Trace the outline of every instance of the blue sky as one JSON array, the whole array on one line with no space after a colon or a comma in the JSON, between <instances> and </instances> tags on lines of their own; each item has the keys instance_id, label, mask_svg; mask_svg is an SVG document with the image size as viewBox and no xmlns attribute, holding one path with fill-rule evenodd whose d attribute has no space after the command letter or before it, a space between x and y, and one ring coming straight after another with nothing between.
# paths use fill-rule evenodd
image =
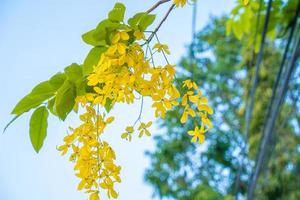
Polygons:
<instances>
[{"instance_id":1,"label":"blue sky","mask_svg":"<svg viewBox=\"0 0 300 200\"><path fill-rule=\"evenodd\" d=\"M81 41L81 34L93 28L101 19L105 18L107 13L113 6L116 1L86 0L46 0L40 1L26 0L0 0L0 63L1 74L0 83L1 87L0 108L0 128L4 127L11 118L9 114L16 103L36 85L73 62L81 63L85 57L90 47ZM69 125L74 127L79 124L77 116L73 114L63 123L53 117L49 118L48 134L43 147L39 154L35 153L30 144L28 122L31 113L27 113L16 121L0 138L0 200L59 200L68 199L77 200L88 199L82 191L75 190L78 180L73 174L73 167L66 157L61 157L55 146L60 145ZM108 128L105 139L110 142L117 154L117 163L122 165L122 183L117 186L120 200L145 200L152 199L152 188L143 181L144 170L150 163L148 158L144 154L145 150L150 150L154 148L154 144L152 138L135 139L130 143L120 139L120 134L126 125L133 123L138 115L139 105L135 104L130 106L124 105L117 106L112 112L116 119L115 123ZM192 7L188 6L173 11L168 19L159 31L159 36L161 41L168 44L172 54L168 57L171 63L177 63L185 52L185 45L191 40L191 21ZM198 0L197 31L206 24L210 15L218 15L228 12L234 5L233 0ZM135 13L146 10L157 1L151 0L144 1L138 0L120 1L127 5L127 18ZM143 121L153 120L153 111L146 100ZM157 19L161 18L167 7L166 5L156 11ZM160 132L154 125L151 132ZM104 194L101 199L106 199Z\"/></svg>"}]
</instances>

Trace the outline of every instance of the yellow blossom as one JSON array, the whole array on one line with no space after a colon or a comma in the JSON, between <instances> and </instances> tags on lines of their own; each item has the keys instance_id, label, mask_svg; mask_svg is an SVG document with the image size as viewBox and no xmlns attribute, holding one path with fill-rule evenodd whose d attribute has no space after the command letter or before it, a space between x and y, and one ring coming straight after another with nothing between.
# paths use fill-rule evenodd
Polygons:
<instances>
[{"instance_id":1,"label":"yellow blossom","mask_svg":"<svg viewBox=\"0 0 300 200\"><path fill-rule=\"evenodd\" d=\"M199 143L203 143L205 139L204 132L201 126L200 130L198 126L197 125L193 131L188 131L188 134L192 136L191 142L193 142L193 143L198 141Z\"/></svg>"},{"instance_id":2,"label":"yellow blossom","mask_svg":"<svg viewBox=\"0 0 300 200\"><path fill-rule=\"evenodd\" d=\"M137 40L141 40L146 38L145 37L144 33L139 31L135 31L134 34L134 35Z\"/></svg>"},{"instance_id":3,"label":"yellow blossom","mask_svg":"<svg viewBox=\"0 0 300 200\"><path fill-rule=\"evenodd\" d=\"M130 126L126 127L124 134L123 132L121 136L122 139L126 139L130 141L132 140L132 134L134 131L134 130L133 126Z\"/></svg>"},{"instance_id":4,"label":"yellow blossom","mask_svg":"<svg viewBox=\"0 0 300 200\"><path fill-rule=\"evenodd\" d=\"M181 7L185 6L185 5L187 2L187 0L173 0L174 4L178 7L180 6Z\"/></svg>"},{"instance_id":5,"label":"yellow blossom","mask_svg":"<svg viewBox=\"0 0 300 200\"><path fill-rule=\"evenodd\" d=\"M148 129L152 124L151 120L150 123L149 121L146 125L143 121L138 128L139 132L140 130L139 137L142 137L144 134L148 136L151 136L151 134L148 130Z\"/></svg>"},{"instance_id":6,"label":"yellow blossom","mask_svg":"<svg viewBox=\"0 0 300 200\"><path fill-rule=\"evenodd\" d=\"M159 43L156 43L153 47L153 49L157 49L158 52L165 52L166 54L170 54L170 51L168 45Z\"/></svg>"},{"instance_id":7,"label":"yellow blossom","mask_svg":"<svg viewBox=\"0 0 300 200\"><path fill-rule=\"evenodd\" d=\"M193 89L198 89L198 88L195 82L194 82L189 79L184 81L183 82L183 87L187 87L189 89L195 88Z\"/></svg>"},{"instance_id":8,"label":"yellow blossom","mask_svg":"<svg viewBox=\"0 0 300 200\"><path fill-rule=\"evenodd\" d=\"M129 36L127 32L123 31L116 33L112 39L112 43L115 44L119 42L120 40L124 40L125 41L129 39Z\"/></svg>"}]
</instances>

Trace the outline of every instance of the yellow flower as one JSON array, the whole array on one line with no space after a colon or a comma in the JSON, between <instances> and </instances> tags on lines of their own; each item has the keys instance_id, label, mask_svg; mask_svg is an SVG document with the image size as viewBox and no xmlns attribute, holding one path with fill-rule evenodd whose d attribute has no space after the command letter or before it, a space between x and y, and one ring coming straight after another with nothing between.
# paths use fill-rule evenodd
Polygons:
<instances>
[{"instance_id":1,"label":"yellow flower","mask_svg":"<svg viewBox=\"0 0 300 200\"><path fill-rule=\"evenodd\" d=\"M188 131L188 134L192 136L193 136L191 140L192 143L193 141L193 143L198 141L199 143L203 143L205 139L204 132L201 126L200 130L198 126L197 125L193 131Z\"/></svg>"},{"instance_id":2,"label":"yellow flower","mask_svg":"<svg viewBox=\"0 0 300 200\"><path fill-rule=\"evenodd\" d=\"M137 40L141 40L146 38L145 37L144 33L139 31L135 31L134 34L134 35Z\"/></svg>"},{"instance_id":3,"label":"yellow flower","mask_svg":"<svg viewBox=\"0 0 300 200\"><path fill-rule=\"evenodd\" d=\"M102 188L107 190L107 194L109 198L112 197L116 199L118 196L117 192L115 191L113 187L114 187L114 184L112 180L108 178L104 180L105 181L101 183L100 186Z\"/></svg>"},{"instance_id":4,"label":"yellow flower","mask_svg":"<svg viewBox=\"0 0 300 200\"><path fill-rule=\"evenodd\" d=\"M209 118L208 118L206 113L203 113L199 112L198 114L200 117L203 124L204 125L205 125L209 128L207 129L211 129L213 126Z\"/></svg>"},{"instance_id":5,"label":"yellow flower","mask_svg":"<svg viewBox=\"0 0 300 200\"><path fill-rule=\"evenodd\" d=\"M153 47L153 49L157 49L158 52L165 52L166 54L170 54L170 51L168 45L159 43L156 43Z\"/></svg>"},{"instance_id":6,"label":"yellow flower","mask_svg":"<svg viewBox=\"0 0 300 200\"><path fill-rule=\"evenodd\" d=\"M112 116L108 118L107 119L105 123L108 124L112 123L114 121L114 117Z\"/></svg>"},{"instance_id":7,"label":"yellow flower","mask_svg":"<svg viewBox=\"0 0 300 200\"><path fill-rule=\"evenodd\" d=\"M125 44L121 43L117 43L109 47L106 53L110 56L114 56L116 54L114 53L119 53L119 55L124 55L126 52L127 46Z\"/></svg>"},{"instance_id":8,"label":"yellow flower","mask_svg":"<svg viewBox=\"0 0 300 200\"><path fill-rule=\"evenodd\" d=\"M99 192L97 191L93 193L92 193L89 198L89 200L100 200L99 196Z\"/></svg>"},{"instance_id":9,"label":"yellow flower","mask_svg":"<svg viewBox=\"0 0 300 200\"><path fill-rule=\"evenodd\" d=\"M199 104L197 108L199 111L205 111L209 114L211 114L209 115L213 114L213 109L207 105L205 104Z\"/></svg>"},{"instance_id":10,"label":"yellow flower","mask_svg":"<svg viewBox=\"0 0 300 200\"><path fill-rule=\"evenodd\" d=\"M67 153L69 145L62 145L58 147L58 150L61 151L61 155L65 155Z\"/></svg>"},{"instance_id":11,"label":"yellow flower","mask_svg":"<svg viewBox=\"0 0 300 200\"><path fill-rule=\"evenodd\" d=\"M129 39L129 36L127 32L123 31L116 33L112 39L112 43L115 44L119 42L121 40L125 41Z\"/></svg>"},{"instance_id":12,"label":"yellow flower","mask_svg":"<svg viewBox=\"0 0 300 200\"><path fill-rule=\"evenodd\" d=\"M174 4L178 7L181 6L181 7L185 6L185 5L187 2L187 0L173 0Z\"/></svg>"},{"instance_id":13,"label":"yellow flower","mask_svg":"<svg viewBox=\"0 0 300 200\"><path fill-rule=\"evenodd\" d=\"M142 137L144 134L148 136L151 136L151 133L147 130L152 124L151 120L150 122L149 122L146 124L142 122L138 128L139 132L140 130L139 137Z\"/></svg>"},{"instance_id":14,"label":"yellow flower","mask_svg":"<svg viewBox=\"0 0 300 200\"><path fill-rule=\"evenodd\" d=\"M184 81L183 82L183 87L187 87L188 89L195 88L193 89L198 89L198 88L195 82L194 82L189 79L188 79Z\"/></svg>"},{"instance_id":15,"label":"yellow flower","mask_svg":"<svg viewBox=\"0 0 300 200\"><path fill-rule=\"evenodd\" d=\"M249 4L250 0L243 0L243 4L246 6Z\"/></svg>"},{"instance_id":16,"label":"yellow flower","mask_svg":"<svg viewBox=\"0 0 300 200\"><path fill-rule=\"evenodd\" d=\"M196 115L195 111L188 106L186 106L182 115L181 120L180 118L181 123L186 123L187 120L189 115L192 117L195 117Z\"/></svg>"},{"instance_id":17,"label":"yellow flower","mask_svg":"<svg viewBox=\"0 0 300 200\"><path fill-rule=\"evenodd\" d=\"M126 139L130 141L132 140L132 134L134 131L134 130L133 126L128 126L127 128L126 126L125 132L121 134L121 138L124 139Z\"/></svg>"}]
</instances>

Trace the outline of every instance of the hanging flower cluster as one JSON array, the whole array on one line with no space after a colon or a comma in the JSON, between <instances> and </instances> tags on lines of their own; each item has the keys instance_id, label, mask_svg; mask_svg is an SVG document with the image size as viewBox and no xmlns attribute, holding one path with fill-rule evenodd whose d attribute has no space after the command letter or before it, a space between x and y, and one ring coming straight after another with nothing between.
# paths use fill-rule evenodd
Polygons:
<instances>
[{"instance_id":1,"label":"hanging flower cluster","mask_svg":"<svg viewBox=\"0 0 300 200\"><path fill-rule=\"evenodd\" d=\"M115 153L106 141L101 141L100 137L103 133L106 126L114 121L114 117L105 118L105 114L101 115L97 114L98 112L91 106L87 104L83 99L83 98L78 97L77 102L85 106L86 112L79 117L82 122L80 126L74 129L70 127L71 134L64 137L64 144L58 148L62 153L62 155L66 154L69 150L71 152L69 160L75 162L74 169L77 177L81 179L80 183L78 185L78 190L85 189L87 193L90 193L90 200L99 200L99 189L101 188L107 191L107 196L109 197L117 198L118 194L114 189L114 182L121 182L120 175L121 167L116 165L114 161L116 158Z\"/></svg>"},{"instance_id":2,"label":"hanging flower cluster","mask_svg":"<svg viewBox=\"0 0 300 200\"><path fill-rule=\"evenodd\" d=\"M123 103L130 104L134 103L137 99L141 99L143 105L143 98L147 97L152 99L152 106L155 110L155 117L159 117L164 118L167 112L175 106L183 106L184 110L181 119L181 123L186 123L189 116L193 118L199 117L201 122L200 129L197 125L194 130L187 133L193 137L191 141L200 143L204 141L204 134L212 125L207 115L212 113L212 109L207 105L208 101L201 93L196 84L190 80L183 81L183 89L188 91L181 96L177 88L175 77L176 70L174 65L169 64L167 60L164 66L158 65L154 65L153 57L155 53L162 54L166 59L166 54L171 54L167 45L160 43L155 32L150 32L150 36L147 38L144 31L131 24L123 24L111 31L106 40L108 44L105 51L101 55L99 61L94 65L93 70L87 77L87 85L91 88L90 92L76 98L76 103L85 108L86 112L80 116L82 123L78 128L71 129L72 133L65 137L63 145L59 147L63 155L69 150L73 151L69 159L75 162L75 168L76 174L81 180L77 189L84 189L90 194L90 199L99 199L99 188L106 190L108 197L117 198L118 195L114 188L114 184L121 181L119 175L121 167L114 164L115 154L109 144L100 139L107 124L111 123L115 119L112 116L105 118L108 114L109 110L103 111L102 116L99 110L105 110L106 106L112 107L117 103ZM151 135L148 129L152 124L151 121L147 123L141 122L142 109L137 120L133 125L129 125L121 135L121 138L131 141L135 130L135 126L139 123L137 129L139 137ZM150 47L151 39L155 36L157 39L157 43ZM186 1L176 1L176 6L183 6Z\"/></svg>"},{"instance_id":3,"label":"hanging flower cluster","mask_svg":"<svg viewBox=\"0 0 300 200\"><path fill-rule=\"evenodd\" d=\"M183 87L188 89L188 91L183 95L182 100L182 106L184 106L184 110L181 119L181 123L186 123L189 116L193 117L194 119L197 115L201 120L201 124L200 129L198 125L195 126L195 130L191 131L188 131L188 134L192 136L191 142L195 142L198 140L199 143L203 143L205 138L204 133L208 131L208 130L212 128L212 124L207 115L209 114L213 114L213 112L212 108L207 105L208 101L208 99L202 96L202 94L198 87L195 83L190 80L185 80L183 83Z\"/></svg>"},{"instance_id":4,"label":"hanging flower cluster","mask_svg":"<svg viewBox=\"0 0 300 200\"><path fill-rule=\"evenodd\" d=\"M137 101L141 101L141 107L139 115L135 122L127 126L122 134L121 138L131 141L135 134L139 137L151 136L149 129L153 122L142 122L143 101L145 97L151 99L156 118L164 118L167 112L171 110L176 106L181 106L183 111L181 119L181 123L186 123L189 117L194 118L195 129L187 133L192 136L192 142L204 142L204 135L212 126L208 116L214 111L208 106L208 100L203 96L195 83L191 80L187 80L182 83L177 81L175 76L176 72L175 66L169 63L166 56L171 53L168 45L161 43L156 33L174 7L181 7L186 4L186 0L160 1L147 11L136 14L125 22L124 17L126 8L122 3L116 3L113 9L108 13L108 17L99 23L95 28L82 35L83 41L93 47L82 64L72 64L66 67L63 72L57 73L48 80L40 83L16 105L11 114L17 115L9 124L13 122L16 118L30 110L35 109L30 120L30 136L33 147L38 153L46 136L47 122L49 112L60 119L65 120L71 111L84 111L80 116L81 124L75 128L70 128L70 133L64 137L64 143L58 149L62 155L68 155L70 161L74 163L74 171L79 180L78 189L89 193L90 200L100 200L100 190L104 190L109 198L117 198L118 194L115 189L116 183L121 183L120 174L121 167L115 163L116 157L114 150L107 142L102 140L102 136L105 132L105 128L114 121L114 116L111 116L110 111L116 104L121 103L132 104ZM165 16L154 31L145 31L154 21L156 16L150 13L162 3L173 2ZM154 61L157 54L166 61L158 65Z\"/></svg>"}]
</instances>

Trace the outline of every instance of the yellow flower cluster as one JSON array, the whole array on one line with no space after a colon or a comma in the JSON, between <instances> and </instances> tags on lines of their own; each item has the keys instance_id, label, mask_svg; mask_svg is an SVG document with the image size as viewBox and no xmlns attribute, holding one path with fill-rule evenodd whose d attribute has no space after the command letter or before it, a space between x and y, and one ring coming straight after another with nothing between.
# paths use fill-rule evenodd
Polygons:
<instances>
[{"instance_id":1,"label":"yellow flower cluster","mask_svg":"<svg viewBox=\"0 0 300 200\"><path fill-rule=\"evenodd\" d=\"M141 137L144 135L149 136L151 136L151 134L149 130L148 129L152 124L151 120L150 122L147 123L147 124L143 122L141 122L138 128L139 134L138 136ZM134 128L133 126L130 126L126 127L126 128L124 133L122 133L121 138L126 139L130 141L132 140L132 135L134 132Z\"/></svg>"},{"instance_id":2,"label":"yellow flower cluster","mask_svg":"<svg viewBox=\"0 0 300 200\"><path fill-rule=\"evenodd\" d=\"M121 182L119 174L121 167L116 165L113 161L116 159L114 151L107 142L101 141L100 137L103 133L107 124L111 123L114 119L113 117L106 118L107 113L100 114L98 109L105 108L108 104L111 107L117 103L124 103L131 104L137 99L142 99L147 96L152 99L152 106L155 110L155 116L164 118L167 112L175 106L183 105L184 111L180 121L185 124L189 116L194 117L200 117L201 121L201 127L196 126L195 130L187 132L193 137L191 142L204 142L204 134L212 125L207 115L212 114L212 110L207 104L208 100L202 95L196 84L190 80L186 80L183 85L184 89L188 90L182 97L181 105L180 100L181 96L175 84L175 66L168 64L161 66L156 66L151 61L153 57L147 58L143 48L145 44L147 49L151 51L148 41L143 32L131 29L126 26L126 28L116 30L110 38L110 42L106 51L101 54L99 62L95 65L92 73L87 76L87 85L92 88L92 91L76 98L77 107L80 104L87 111L80 116L82 123L78 128L71 129L72 133L64 138L65 143L58 148L64 154L71 150L70 160L75 162L75 168L76 174L81 180L77 189L85 189L90 195L90 199L99 199L99 192L100 188L106 190L108 197L117 198L118 195L114 188L114 183ZM139 137L151 135L148 129L152 124L152 122L145 123L140 121L141 115L133 126L128 126L125 131L121 134L121 138L131 141L134 131L134 127L139 120L140 123L137 128ZM170 53L168 46L164 44L158 43L153 46L152 50L165 55Z\"/></svg>"},{"instance_id":3,"label":"yellow flower cluster","mask_svg":"<svg viewBox=\"0 0 300 200\"><path fill-rule=\"evenodd\" d=\"M212 108L207 105L208 101L208 99L202 96L202 94L198 87L193 81L189 80L185 80L183 83L183 87L188 89L188 91L183 95L181 104L184 106L184 110L181 119L181 123L186 123L189 116L193 118L197 117L196 116L200 117L201 121L201 127L196 126L194 131L189 131L188 134L192 136L193 136L191 141L196 142L198 138L199 143L203 143L205 138L203 134L212 128L212 124L208 117L206 116L209 114L213 114L213 112Z\"/></svg>"},{"instance_id":4,"label":"yellow flower cluster","mask_svg":"<svg viewBox=\"0 0 300 200\"><path fill-rule=\"evenodd\" d=\"M78 186L78 190L85 189L87 193L90 193L90 200L99 200L99 189L101 188L107 190L108 197L117 198L118 194L114 189L114 183L121 182L120 175L121 167L116 165L114 161L116 158L115 153L108 143L99 139L100 135L103 134L105 127L113 121L115 117L109 117L105 119L105 115L99 115L92 106L85 106L87 112L79 116L82 123L80 126L74 129L70 127L71 134L64 137L64 144L58 148L64 156L69 150L71 153L69 160L75 163L74 169L77 177L81 180ZM83 99L78 97L77 102L83 103L79 99Z\"/></svg>"},{"instance_id":5,"label":"yellow flower cluster","mask_svg":"<svg viewBox=\"0 0 300 200\"><path fill-rule=\"evenodd\" d=\"M120 102L133 103L137 94L144 96L150 96L155 102L152 106L156 108L156 116L164 116L167 110L171 109L173 105L177 105L175 99L180 96L178 91L173 83L175 72L174 66L170 65L153 67L150 67L150 61L146 59L142 46L135 42L129 43L129 39L137 40L144 37L136 37L137 34L133 34L134 38L130 38L128 33L130 30L117 32L112 39L112 44L105 53L103 53L97 67L96 65L94 71L88 78L88 85L94 87L94 104L105 105L108 99L114 104ZM167 49L164 45L163 50ZM162 50L159 46L159 51L163 51Z\"/></svg>"}]
</instances>

